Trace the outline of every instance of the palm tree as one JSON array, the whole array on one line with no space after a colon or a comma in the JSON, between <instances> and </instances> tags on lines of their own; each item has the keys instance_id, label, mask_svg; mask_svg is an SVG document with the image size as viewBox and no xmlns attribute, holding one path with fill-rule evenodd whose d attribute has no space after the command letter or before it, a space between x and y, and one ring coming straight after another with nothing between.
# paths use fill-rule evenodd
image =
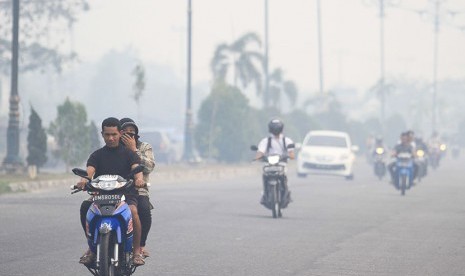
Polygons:
<instances>
[{"instance_id":1,"label":"palm tree","mask_svg":"<svg viewBox=\"0 0 465 276\"><path fill-rule=\"evenodd\" d=\"M254 44L260 47L262 42L256 33L246 33L231 44L229 45L225 43L221 44L216 48L215 53L210 65L215 82L219 80L225 82L230 68L233 67L233 73L234 85L237 87L239 83L244 88L248 87L253 82L255 85L257 95L261 94L262 87L261 70L263 66L263 56L260 52L250 49L250 46Z\"/></svg>"},{"instance_id":2,"label":"palm tree","mask_svg":"<svg viewBox=\"0 0 465 276\"><path fill-rule=\"evenodd\" d=\"M286 95L292 108L294 106L295 106L297 99L298 94L298 90L296 85L293 81L285 80L283 77L283 72L281 68L276 68L270 75L269 82L270 80L269 94L272 106L280 110L282 103L282 94Z\"/></svg>"}]
</instances>

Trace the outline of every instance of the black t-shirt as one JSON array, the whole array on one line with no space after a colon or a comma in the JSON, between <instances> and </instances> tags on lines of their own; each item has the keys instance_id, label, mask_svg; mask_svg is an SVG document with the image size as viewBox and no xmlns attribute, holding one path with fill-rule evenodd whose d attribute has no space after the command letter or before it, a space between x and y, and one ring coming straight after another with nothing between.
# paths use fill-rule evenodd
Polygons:
<instances>
[{"instance_id":1,"label":"black t-shirt","mask_svg":"<svg viewBox=\"0 0 465 276\"><path fill-rule=\"evenodd\" d=\"M136 164L140 164L140 159L138 155L134 152L128 149L121 144L120 143L118 147L112 148L105 146L97 150L91 154L87 162L87 166L91 166L95 168L96 172L95 173L94 178L103 175L107 174L114 175L119 175L125 178L130 173L132 165Z\"/></svg>"}]
</instances>

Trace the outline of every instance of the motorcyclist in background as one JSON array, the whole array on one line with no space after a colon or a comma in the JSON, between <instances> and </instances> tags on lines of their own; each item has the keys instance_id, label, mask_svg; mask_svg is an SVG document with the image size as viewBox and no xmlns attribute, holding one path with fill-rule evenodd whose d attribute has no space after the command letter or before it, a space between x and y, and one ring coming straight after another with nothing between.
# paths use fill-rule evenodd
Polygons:
<instances>
[{"instance_id":1,"label":"motorcyclist in background","mask_svg":"<svg viewBox=\"0 0 465 276\"><path fill-rule=\"evenodd\" d=\"M382 150L383 148L383 155L386 152L387 148L384 143L383 138L381 136L377 136L375 140L373 148L371 154L372 152L372 156L374 156L379 153L377 153L377 149L381 148Z\"/></svg>"},{"instance_id":2,"label":"motorcyclist in background","mask_svg":"<svg viewBox=\"0 0 465 276\"><path fill-rule=\"evenodd\" d=\"M270 136L263 138L258 145L258 149L256 153L255 160L258 160L265 156L274 154L282 156L287 156L291 159L295 159L294 149L288 149L287 146L294 143L291 139L283 135L284 123L279 119L274 119L269 122L268 127L269 132ZM292 201L290 197L290 192L288 186L287 176L284 176L284 183L285 195L287 195L288 201ZM266 200L265 195L266 197L265 189L266 191L266 180L264 175L263 180L263 194L260 203L265 204Z\"/></svg>"}]
</instances>

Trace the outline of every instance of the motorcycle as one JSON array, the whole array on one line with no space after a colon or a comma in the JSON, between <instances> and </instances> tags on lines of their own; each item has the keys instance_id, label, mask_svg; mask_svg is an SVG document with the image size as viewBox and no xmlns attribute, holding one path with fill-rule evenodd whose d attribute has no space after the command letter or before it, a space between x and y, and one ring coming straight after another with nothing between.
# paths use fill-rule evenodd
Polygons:
<instances>
[{"instance_id":1,"label":"motorcycle","mask_svg":"<svg viewBox=\"0 0 465 276\"><path fill-rule=\"evenodd\" d=\"M377 147L374 152L373 154L374 166L374 171L375 175L379 178L380 181L385 176L386 172L386 165L384 160L385 156L385 149L382 147Z\"/></svg>"},{"instance_id":2,"label":"motorcycle","mask_svg":"<svg viewBox=\"0 0 465 276\"><path fill-rule=\"evenodd\" d=\"M397 155L395 167L396 166L395 178L394 182L397 188L401 190L401 195L405 195L406 190L413 186L414 170L413 157L411 153L406 152L402 152Z\"/></svg>"},{"instance_id":3,"label":"motorcycle","mask_svg":"<svg viewBox=\"0 0 465 276\"><path fill-rule=\"evenodd\" d=\"M263 167L264 190L265 200L263 204L266 208L271 209L273 218L277 218L282 217L282 209L286 208L289 203L290 199L289 191L286 192L285 186L287 166L282 163L288 161L288 156L272 155L267 156L263 156L261 160L266 163ZM251 146L251 150L256 151L259 149L255 146ZM288 149L295 148L293 144L287 146Z\"/></svg>"},{"instance_id":4,"label":"motorcycle","mask_svg":"<svg viewBox=\"0 0 465 276\"><path fill-rule=\"evenodd\" d=\"M424 150L422 149L417 149L416 154L416 159L415 161L418 167L417 177L419 182L427 175L427 171L428 165L426 154Z\"/></svg>"},{"instance_id":5,"label":"motorcycle","mask_svg":"<svg viewBox=\"0 0 465 276\"><path fill-rule=\"evenodd\" d=\"M88 180L85 189L91 196L93 202L87 213L86 220L86 233L89 247L96 256L96 261L85 267L95 276L111 276L115 275L128 276L133 274L137 267L132 263L133 247L133 222L130 208L125 201L125 194L134 184L132 178L136 174L143 171L143 166L138 166L128 175L126 179L121 176L115 175L102 175L94 179L88 178L85 170L75 168L72 170L74 174ZM73 194L83 190L72 185Z\"/></svg>"}]
</instances>

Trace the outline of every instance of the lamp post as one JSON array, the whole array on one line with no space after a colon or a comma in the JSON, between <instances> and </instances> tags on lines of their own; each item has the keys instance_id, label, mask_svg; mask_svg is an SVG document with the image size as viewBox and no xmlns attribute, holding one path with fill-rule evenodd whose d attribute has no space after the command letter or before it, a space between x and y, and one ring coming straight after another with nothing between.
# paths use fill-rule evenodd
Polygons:
<instances>
[{"instance_id":1,"label":"lamp post","mask_svg":"<svg viewBox=\"0 0 465 276\"><path fill-rule=\"evenodd\" d=\"M385 124L386 118L386 92L385 69L385 19L386 13L385 15L386 6L388 5L392 6L393 5L398 4L399 0L371 0L370 2L374 4L378 5L380 22L380 28L379 37L380 45L379 43L380 51L380 75L377 90L380 101L380 117L381 131L384 137L386 134Z\"/></svg>"},{"instance_id":2,"label":"lamp post","mask_svg":"<svg viewBox=\"0 0 465 276\"><path fill-rule=\"evenodd\" d=\"M19 43L19 18L20 0L14 0L12 8L13 14L12 41L12 53L11 76L11 91L9 103L10 103L9 114L9 119L7 133L7 155L4 160L3 163L4 168L8 171L15 171L22 167L22 162L19 156L19 106L18 83L18 65Z\"/></svg>"},{"instance_id":3,"label":"lamp post","mask_svg":"<svg viewBox=\"0 0 465 276\"><path fill-rule=\"evenodd\" d=\"M269 54L269 50L268 45L269 47L268 32L268 0L265 0L265 20L264 37L265 41L264 46L264 69L265 81L264 102L264 107L268 109L269 103Z\"/></svg>"},{"instance_id":4,"label":"lamp post","mask_svg":"<svg viewBox=\"0 0 465 276\"><path fill-rule=\"evenodd\" d=\"M191 67L192 33L192 0L188 0L188 45L187 50L187 88L186 107L186 111L185 132L184 145L183 160L188 162L192 161L194 157L193 150L193 123L192 119L193 115L192 108L191 73Z\"/></svg>"},{"instance_id":5,"label":"lamp post","mask_svg":"<svg viewBox=\"0 0 465 276\"><path fill-rule=\"evenodd\" d=\"M323 64L322 43L322 33L321 12L321 0L317 0L317 14L318 42L318 46L319 66L319 84L320 94L324 94L324 83L323 78L324 80L323 71Z\"/></svg>"}]
</instances>

